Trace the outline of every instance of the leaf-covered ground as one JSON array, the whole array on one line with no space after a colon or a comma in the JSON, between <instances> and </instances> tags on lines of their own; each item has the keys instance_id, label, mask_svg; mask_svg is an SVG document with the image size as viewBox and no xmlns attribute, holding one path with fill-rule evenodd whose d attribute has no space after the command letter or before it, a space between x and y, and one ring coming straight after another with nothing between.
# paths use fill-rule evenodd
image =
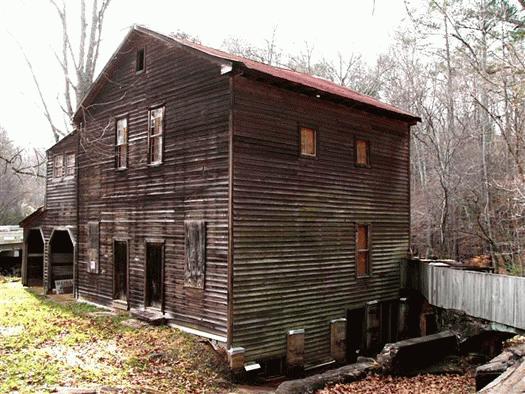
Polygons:
<instances>
[{"instance_id":1,"label":"leaf-covered ground","mask_svg":"<svg viewBox=\"0 0 525 394\"><path fill-rule=\"evenodd\" d=\"M349 384L338 384L318 391L317 394L345 394L349 393L362 394L455 394L476 393L474 378L468 376L454 375L421 375L413 377L399 377L372 375L365 379Z\"/></svg>"},{"instance_id":2,"label":"leaf-covered ground","mask_svg":"<svg viewBox=\"0 0 525 394\"><path fill-rule=\"evenodd\" d=\"M69 386L76 387L107 386L119 388L124 392L192 392L202 392L215 393L229 391L228 375L223 361L208 345L197 338L168 327L142 326L138 328L129 328L124 322L128 316L108 316L96 308L82 303L58 303L31 293L24 289L19 282L3 281L0 276L0 393L40 393L51 392L57 387Z\"/></svg>"}]
</instances>

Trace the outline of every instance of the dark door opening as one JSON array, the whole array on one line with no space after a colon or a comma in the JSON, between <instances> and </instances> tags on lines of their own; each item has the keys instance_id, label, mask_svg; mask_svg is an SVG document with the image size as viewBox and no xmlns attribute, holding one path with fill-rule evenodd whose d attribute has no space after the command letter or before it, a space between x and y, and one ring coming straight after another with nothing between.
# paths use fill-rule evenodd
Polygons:
<instances>
[{"instance_id":1,"label":"dark door opening","mask_svg":"<svg viewBox=\"0 0 525 394\"><path fill-rule=\"evenodd\" d=\"M128 282L128 246L126 241L115 241L114 244L114 299L125 301L127 300Z\"/></svg>"},{"instance_id":2,"label":"dark door opening","mask_svg":"<svg viewBox=\"0 0 525 394\"><path fill-rule=\"evenodd\" d=\"M356 361L358 356L363 355L364 345L364 332L365 328L364 324L365 318L365 309L363 308L347 310L347 359L350 364Z\"/></svg>"},{"instance_id":3,"label":"dark door opening","mask_svg":"<svg viewBox=\"0 0 525 394\"><path fill-rule=\"evenodd\" d=\"M74 247L68 231L64 230L56 230L53 234L49 244L48 285L48 291L57 288L57 281L72 281L73 279L73 271ZM72 291L72 283L62 283L61 287L68 288L63 292L68 292Z\"/></svg>"},{"instance_id":4,"label":"dark door opening","mask_svg":"<svg viewBox=\"0 0 525 394\"><path fill-rule=\"evenodd\" d=\"M145 298L145 306L147 307L162 308L163 288L163 244L159 243L146 243L146 265Z\"/></svg>"},{"instance_id":5,"label":"dark door opening","mask_svg":"<svg viewBox=\"0 0 525 394\"><path fill-rule=\"evenodd\" d=\"M40 230L29 230L26 242L27 259L26 274L26 286L43 286L43 268L44 246L44 242Z\"/></svg>"}]
</instances>

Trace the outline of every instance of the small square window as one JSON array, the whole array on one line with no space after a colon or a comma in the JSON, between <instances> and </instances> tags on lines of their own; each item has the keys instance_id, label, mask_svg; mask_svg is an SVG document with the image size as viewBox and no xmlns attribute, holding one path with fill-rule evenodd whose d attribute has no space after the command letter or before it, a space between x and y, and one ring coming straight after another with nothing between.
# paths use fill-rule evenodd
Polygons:
<instances>
[{"instance_id":1,"label":"small square window","mask_svg":"<svg viewBox=\"0 0 525 394\"><path fill-rule=\"evenodd\" d=\"M370 275L370 244L369 240L370 234L368 225L358 224L356 231L356 273L357 277L361 277Z\"/></svg>"},{"instance_id":2,"label":"small square window","mask_svg":"<svg viewBox=\"0 0 525 394\"><path fill-rule=\"evenodd\" d=\"M300 151L302 156L315 157L316 155L316 130L311 128L301 127L300 130L300 141L301 147L300 145L301 150Z\"/></svg>"},{"instance_id":3,"label":"small square window","mask_svg":"<svg viewBox=\"0 0 525 394\"><path fill-rule=\"evenodd\" d=\"M367 140L357 139L355 141L355 152L356 164L359 166L370 166L370 162L369 158L370 148L369 143Z\"/></svg>"},{"instance_id":4,"label":"small square window","mask_svg":"<svg viewBox=\"0 0 525 394\"><path fill-rule=\"evenodd\" d=\"M145 49L143 48L139 49L138 49L136 53L136 73L139 73L144 71L145 65Z\"/></svg>"}]
</instances>

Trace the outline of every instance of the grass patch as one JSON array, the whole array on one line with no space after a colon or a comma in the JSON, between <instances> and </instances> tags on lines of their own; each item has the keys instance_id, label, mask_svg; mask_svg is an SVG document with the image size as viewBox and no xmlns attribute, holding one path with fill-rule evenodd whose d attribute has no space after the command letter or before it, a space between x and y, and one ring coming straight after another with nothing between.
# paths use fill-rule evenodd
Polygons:
<instances>
[{"instance_id":1,"label":"grass patch","mask_svg":"<svg viewBox=\"0 0 525 394\"><path fill-rule=\"evenodd\" d=\"M167 327L145 327L133 329L120 324L127 316L94 316L89 313L100 311L95 307L81 303L58 303L25 290L19 282L0 280L0 393L18 392L23 393L52 392L55 386L87 387L97 385L117 387L124 392L144 392L154 390L162 392L223 392L230 387L227 378L228 374L223 361L204 343L200 342L198 338Z\"/></svg>"}]
</instances>

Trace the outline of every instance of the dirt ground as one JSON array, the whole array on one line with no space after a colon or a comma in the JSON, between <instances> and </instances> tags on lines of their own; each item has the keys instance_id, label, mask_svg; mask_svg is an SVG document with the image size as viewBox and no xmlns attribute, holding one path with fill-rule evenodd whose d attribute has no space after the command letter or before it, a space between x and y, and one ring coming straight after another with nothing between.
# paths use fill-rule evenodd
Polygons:
<instances>
[{"instance_id":1,"label":"dirt ground","mask_svg":"<svg viewBox=\"0 0 525 394\"><path fill-rule=\"evenodd\" d=\"M349 393L362 394L456 394L475 393L475 382L473 376L451 375L423 375L412 377L403 377L381 376L376 375L370 376L363 380L348 384L338 384L318 391L317 394L345 394Z\"/></svg>"}]
</instances>

